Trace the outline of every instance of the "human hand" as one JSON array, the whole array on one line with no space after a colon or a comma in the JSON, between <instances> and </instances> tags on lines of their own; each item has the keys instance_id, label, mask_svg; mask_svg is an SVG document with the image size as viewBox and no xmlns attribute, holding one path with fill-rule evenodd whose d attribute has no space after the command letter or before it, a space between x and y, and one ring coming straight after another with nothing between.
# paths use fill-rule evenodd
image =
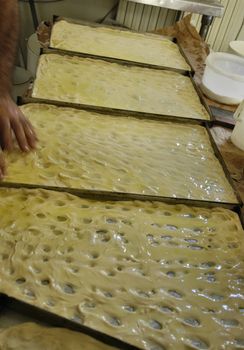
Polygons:
<instances>
[{"instance_id":1,"label":"human hand","mask_svg":"<svg viewBox=\"0 0 244 350\"><path fill-rule=\"evenodd\" d=\"M22 151L27 152L34 148L36 144L37 138L34 130L29 120L25 117L21 111L9 95L5 95L7 96L0 97L0 142L3 150L10 150L13 148L13 144L12 131L13 131L19 146Z\"/></svg>"},{"instance_id":2,"label":"human hand","mask_svg":"<svg viewBox=\"0 0 244 350\"><path fill-rule=\"evenodd\" d=\"M2 180L6 172L5 161L3 155L4 154L0 154L0 180Z\"/></svg>"}]
</instances>

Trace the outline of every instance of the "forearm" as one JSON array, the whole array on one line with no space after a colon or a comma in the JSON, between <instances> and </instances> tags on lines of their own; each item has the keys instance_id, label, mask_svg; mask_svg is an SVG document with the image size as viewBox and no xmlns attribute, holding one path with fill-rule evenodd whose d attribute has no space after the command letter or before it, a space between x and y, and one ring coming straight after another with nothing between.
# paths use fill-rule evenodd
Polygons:
<instances>
[{"instance_id":1,"label":"forearm","mask_svg":"<svg viewBox=\"0 0 244 350\"><path fill-rule=\"evenodd\" d=\"M5 150L11 150L13 147L13 132L21 150L28 151L33 148L34 148L37 140L35 133L31 124L25 117L12 99L11 97L12 75L15 59L18 37L19 21L18 14L18 0L0 0L0 147ZM0 154L0 180L4 174L5 166Z\"/></svg>"},{"instance_id":2,"label":"forearm","mask_svg":"<svg viewBox=\"0 0 244 350\"><path fill-rule=\"evenodd\" d=\"M0 97L10 94L11 90L12 82L12 73L15 61L16 50L17 46L18 36L19 29L18 6L17 0L0 0Z\"/></svg>"}]
</instances>

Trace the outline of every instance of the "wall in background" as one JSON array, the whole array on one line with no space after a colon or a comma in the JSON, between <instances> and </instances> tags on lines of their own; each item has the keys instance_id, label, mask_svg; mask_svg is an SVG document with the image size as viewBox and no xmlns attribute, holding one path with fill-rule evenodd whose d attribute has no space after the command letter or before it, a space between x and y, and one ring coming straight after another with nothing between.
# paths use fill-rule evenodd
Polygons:
<instances>
[{"instance_id":1,"label":"wall in background","mask_svg":"<svg viewBox=\"0 0 244 350\"><path fill-rule=\"evenodd\" d=\"M225 6L224 16L221 18L215 18L207 37L207 41L211 48L215 51L228 51L228 46L230 41L235 40L244 40L244 0L221 0L221 3ZM192 22L199 30L201 21L201 16L197 15L193 15Z\"/></svg>"},{"instance_id":2,"label":"wall in background","mask_svg":"<svg viewBox=\"0 0 244 350\"><path fill-rule=\"evenodd\" d=\"M45 0L40 0L35 4L37 12L39 21L46 20L51 20L53 15L55 14L78 19L82 19L90 21L97 21L100 19L102 19L117 2L117 0L71 0L51 1L45 2ZM29 37L34 31L30 9L28 3L26 2L19 1L20 14L21 18L21 34L20 43L22 51L24 58L26 58L26 47L27 41Z\"/></svg>"},{"instance_id":3,"label":"wall in background","mask_svg":"<svg viewBox=\"0 0 244 350\"><path fill-rule=\"evenodd\" d=\"M237 38L239 40L243 40L244 42L244 24L243 22L242 27Z\"/></svg>"},{"instance_id":4,"label":"wall in background","mask_svg":"<svg viewBox=\"0 0 244 350\"><path fill-rule=\"evenodd\" d=\"M216 51L227 51L229 42L233 40L244 40L244 0L221 0L221 2L225 7L224 17L220 18L215 18L207 37L207 41L211 48ZM152 6L132 3L127 0L120 0L120 3L117 18L118 22L130 28L140 31L151 31L163 27L171 25L175 22L177 11L169 10ZM192 22L199 31L201 22L201 16L193 13Z\"/></svg>"},{"instance_id":5,"label":"wall in background","mask_svg":"<svg viewBox=\"0 0 244 350\"><path fill-rule=\"evenodd\" d=\"M177 11L171 10L166 9L154 6L139 4L134 3L127 0L120 0L119 6L117 14L117 20L119 24L137 31L143 32L148 31L152 31L159 28L170 26L176 22Z\"/></svg>"}]
</instances>

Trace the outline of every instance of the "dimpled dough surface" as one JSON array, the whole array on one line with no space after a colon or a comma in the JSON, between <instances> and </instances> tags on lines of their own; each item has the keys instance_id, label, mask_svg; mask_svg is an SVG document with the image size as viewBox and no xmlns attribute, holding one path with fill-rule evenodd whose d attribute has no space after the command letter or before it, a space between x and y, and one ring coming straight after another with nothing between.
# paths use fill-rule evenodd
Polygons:
<instances>
[{"instance_id":1,"label":"dimpled dough surface","mask_svg":"<svg viewBox=\"0 0 244 350\"><path fill-rule=\"evenodd\" d=\"M37 98L104 107L126 110L176 116L188 118L205 119L209 119L209 115L202 105L189 77L174 72L136 67L130 67L104 61L85 58L65 56L54 54L46 54L40 56L36 79L34 85L32 96Z\"/></svg>"},{"instance_id":2,"label":"dimpled dough surface","mask_svg":"<svg viewBox=\"0 0 244 350\"><path fill-rule=\"evenodd\" d=\"M81 333L62 328L49 328L40 326L34 323L25 323L20 325L14 326L4 330L0 330L0 349L3 350L111 350L115 348L103 344Z\"/></svg>"},{"instance_id":3,"label":"dimpled dough surface","mask_svg":"<svg viewBox=\"0 0 244 350\"><path fill-rule=\"evenodd\" d=\"M146 34L142 34L116 29L117 30L104 27L94 27L70 23L64 20L61 20L54 24L52 31L50 46L56 48L95 55L121 59L149 64L169 67L186 70L190 71L190 68L181 54L177 45L171 41L158 35Z\"/></svg>"},{"instance_id":4,"label":"dimpled dough surface","mask_svg":"<svg viewBox=\"0 0 244 350\"><path fill-rule=\"evenodd\" d=\"M236 202L237 200L220 164L214 154L205 128L198 126L190 126L186 124L140 120L134 118L114 117L103 115L97 115L89 112L38 104L30 104L21 107L22 111L31 121L36 129L40 141L37 146L37 150L20 157L19 151L7 155L8 170L6 181L11 182L26 183L55 186L125 192L134 193L230 202Z\"/></svg>"},{"instance_id":5,"label":"dimpled dough surface","mask_svg":"<svg viewBox=\"0 0 244 350\"><path fill-rule=\"evenodd\" d=\"M103 202L86 200L63 193L39 190L0 189L0 210L1 214L0 247L0 291L19 299L76 321L146 349L168 350L205 349L222 350L243 348L244 342L243 332L244 286L243 232L237 214L223 208L207 209L160 203L138 202Z\"/></svg>"}]
</instances>

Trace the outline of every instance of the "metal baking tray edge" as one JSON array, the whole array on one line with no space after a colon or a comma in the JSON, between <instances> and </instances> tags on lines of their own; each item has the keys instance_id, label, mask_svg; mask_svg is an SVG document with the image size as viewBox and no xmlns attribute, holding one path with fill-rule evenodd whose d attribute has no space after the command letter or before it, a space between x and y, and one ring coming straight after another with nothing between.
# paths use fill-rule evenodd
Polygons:
<instances>
[{"instance_id":1,"label":"metal baking tray edge","mask_svg":"<svg viewBox=\"0 0 244 350\"><path fill-rule=\"evenodd\" d=\"M11 310L15 311L27 316L30 316L40 322L43 322L51 326L56 327L68 328L69 330L80 332L89 336L103 343L121 350L139 350L139 348L135 346L113 337L105 333L101 332L77 322L78 321L68 319L46 310L38 307L31 304L12 297L0 292L0 307L7 308Z\"/></svg>"},{"instance_id":2,"label":"metal baking tray edge","mask_svg":"<svg viewBox=\"0 0 244 350\"><path fill-rule=\"evenodd\" d=\"M206 122L206 128L211 144L212 147L215 155L223 169L225 175L233 190L238 201L240 205L240 207L243 206L243 203L239 193L236 188L233 180L228 169L223 157L212 135L209 127Z\"/></svg>"},{"instance_id":3,"label":"metal baking tray edge","mask_svg":"<svg viewBox=\"0 0 244 350\"><path fill-rule=\"evenodd\" d=\"M205 99L203 94L200 88L196 83L191 74L190 72L189 75L189 76L193 86L198 96L203 107L204 107L208 114L210 118L210 120L205 120L206 122L210 123L214 121L214 118L211 110Z\"/></svg>"},{"instance_id":4,"label":"metal baking tray edge","mask_svg":"<svg viewBox=\"0 0 244 350\"><path fill-rule=\"evenodd\" d=\"M243 231L244 229L244 207L240 208L239 208L236 210L235 211L238 215L241 223L242 225Z\"/></svg>"},{"instance_id":5,"label":"metal baking tray edge","mask_svg":"<svg viewBox=\"0 0 244 350\"><path fill-rule=\"evenodd\" d=\"M41 98L35 98L31 96L32 92L32 88L31 86L23 97L19 96L18 95L17 104L22 105L32 103L36 103L54 105L60 107L72 108L74 109L90 111L98 115L109 115L123 117L132 117L137 119L141 119L161 121L169 121L173 122L182 123L202 125L206 126L206 123L211 126L213 121L208 120L188 118L175 116L154 114L150 113L139 112L133 111L116 109L104 107L100 107L89 105L79 104L59 101L43 99Z\"/></svg>"},{"instance_id":6,"label":"metal baking tray edge","mask_svg":"<svg viewBox=\"0 0 244 350\"><path fill-rule=\"evenodd\" d=\"M238 202L234 203L224 202L209 201L193 199L182 198L178 198L163 196L146 195L134 193L104 191L102 190L76 189L78 188L61 187L46 185L31 184L25 183L4 182L0 182L0 188L13 188L20 189L18 188L33 189L44 189L53 191L58 192L63 192L72 194L77 196L83 198L102 201L132 201L155 202L161 202L169 204L183 204L188 206L209 208L220 207L232 210L237 210L243 205Z\"/></svg>"},{"instance_id":7,"label":"metal baking tray edge","mask_svg":"<svg viewBox=\"0 0 244 350\"><path fill-rule=\"evenodd\" d=\"M64 54L82 57L86 57L100 59L110 62L117 63L123 63L129 65L155 69L162 70L167 70L177 72L186 76L190 71L192 75L196 74L190 62L181 46L178 41L176 37L170 37L169 39L174 42L178 46L180 53L186 62L190 66L190 70L188 70L177 68L158 65L128 60L123 59L119 58L115 58L107 56L103 56L95 54L84 53L56 48L49 45L48 49L63 52ZM53 18L53 25L60 20L64 20L70 23L78 24L90 27L97 28L101 27L128 32L137 33L138 35L138 32L134 30L130 30L129 28L119 27L110 25L100 24L94 22L90 22L63 17L58 16L54 15ZM151 33L140 33L148 37L152 36L152 37L159 34ZM51 40L51 33L50 35L50 42Z\"/></svg>"}]
</instances>

